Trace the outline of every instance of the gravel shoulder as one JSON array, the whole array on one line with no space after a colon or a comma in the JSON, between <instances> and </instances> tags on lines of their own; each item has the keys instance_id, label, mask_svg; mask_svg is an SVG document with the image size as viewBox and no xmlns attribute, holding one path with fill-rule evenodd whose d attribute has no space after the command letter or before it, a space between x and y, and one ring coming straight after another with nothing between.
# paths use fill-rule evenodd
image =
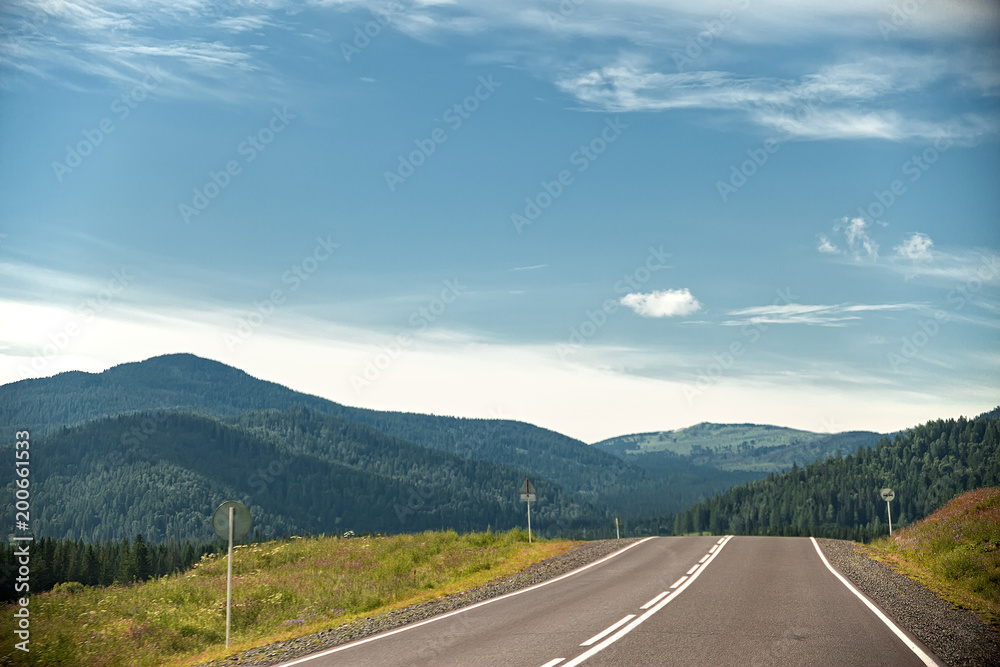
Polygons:
<instances>
[{"instance_id":1,"label":"gravel shoulder","mask_svg":"<svg viewBox=\"0 0 1000 667\"><path fill-rule=\"evenodd\" d=\"M641 538L617 540L603 540L587 542L562 554L535 564L516 574L492 581L482 586L435 600L361 619L318 633L254 649L223 659L205 663L201 667L215 667L246 666L263 667L274 665L353 641L522 589L556 577L600 559L635 542Z\"/></svg>"},{"instance_id":2,"label":"gravel shoulder","mask_svg":"<svg viewBox=\"0 0 1000 667\"><path fill-rule=\"evenodd\" d=\"M825 555L833 566L895 622L918 638L942 662L950 667L993 667L1000 664L1000 634L985 624L978 615L971 611L957 608L939 598L924 586L893 570L888 566L865 555L862 548L854 542L828 539L817 539Z\"/></svg>"}]
</instances>

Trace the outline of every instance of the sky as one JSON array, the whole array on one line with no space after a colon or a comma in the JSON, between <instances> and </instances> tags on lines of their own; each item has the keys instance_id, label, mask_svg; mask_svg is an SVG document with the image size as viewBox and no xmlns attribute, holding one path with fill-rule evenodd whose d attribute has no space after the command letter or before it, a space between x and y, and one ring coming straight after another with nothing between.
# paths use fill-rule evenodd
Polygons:
<instances>
[{"instance_id":1,"label":"sky","mask_svg":"<svg viewBox=\"0 0 1000 667\"><path fill-rule=\"evenodd\" d=\"M523 420L591 442L622 434L680 428L700 422L774 424L824 432L864 429L889 432L938 418L973 416L1000 405L1000 8L988 0L865 2L603 0L229 2L114 0L104 3L14 0L0 11L0 384L72 370L93 372L163 354L187 351L340 403L378 409Z\"/></svg>"}]
</instances>

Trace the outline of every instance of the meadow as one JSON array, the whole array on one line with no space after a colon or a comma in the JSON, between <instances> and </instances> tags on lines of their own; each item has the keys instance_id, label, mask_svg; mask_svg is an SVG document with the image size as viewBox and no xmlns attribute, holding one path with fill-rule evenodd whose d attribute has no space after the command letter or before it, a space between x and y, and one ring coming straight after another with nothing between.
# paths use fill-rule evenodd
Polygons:
<instances>
[{"instance_id":1,"label":"meadow","mask_svg":"<svg viewBox=\"0 0 1000 667\"><path fill-rule=\"evenodd\" d=\"M14 665L86 665L96 667L169 665L181 667L227 656L250 648L330 629L360 616L376 614L471 588L517 572L532 564L567 551L576 543L544 540L528 544L526 531L515 530L504 533L459 534L451 531L392 536L341 538L335 537L301 538L236 546L234 554L234 570L231 648L225 649L226 554L208 555L186 572L128 586L90 587L71 582L31 598L30 654L14 649L11 632L4 632L0 642L0 663ZM11 619L14 607L3 609L5 619Z\"/></svg>"}]
</instances>

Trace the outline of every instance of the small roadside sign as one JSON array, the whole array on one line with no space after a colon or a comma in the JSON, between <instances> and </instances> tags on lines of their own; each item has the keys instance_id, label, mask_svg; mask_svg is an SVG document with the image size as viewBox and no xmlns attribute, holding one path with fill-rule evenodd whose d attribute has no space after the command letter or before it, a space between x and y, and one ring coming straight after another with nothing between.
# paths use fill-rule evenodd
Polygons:
<instances>
[{"instance_id":1,"label":"small roadside sign","mask_svg":"<svg viewBox=\"0 0 1000 667\"><path fill-rule=\"evenodd\" d=\"M249 510L244 504L238 501L225 501L214 512L212 518L212 525L215 532L220 538L226 540L230 539L230 507L233 508L233 526L232 540L239 540L246 536L249 532L252 522Z\"/></svg>"},{"instance_id":2,"label":"small roadside sign","mask_svg":"<svg viewBox=\"0 0 1000 667\"><path fill-rule=\"evenodd\" d=\"M532 542L531 521L531 502L536 501L536 494L534 485L531 483L529 478L526 478L520 490L521 501L527 503L527 520L529 544Z\"/></svg>"},{"instance_id":3,"label":"small roadside sign","mask_svg":"<svg viewBox=\"0 0 1000 667\"><path fill-rule=\"evenodd\" d=\"M214 512L211 520L213 528L218 536L228 541L227 591L226 612L226 649L230 646L232 591L233 545L234 541L243 538L249 531L252 521L249 509L242 503L238 501L225 501Z\"/></svg>"},{"instance_id":4,"label":"small roadside sign","mask_svg":"<svg viewBox=\"0 0 1000 667\"><path fill-rule=\"evenodd\" d=\"M527 477L520 490L520 498L522 502L536 502L536 491L534 486Z\"/></svg>"},{"instance_id":5,"label":"small roadside sign","mask_svg":"<svg viewBox=\"0 0 1000 667\"><path fill-rule=\"evenodd\" d=\"M887 504L887 508L889 531L890 537L892 534L891 508L890 503L895 497L894 489L889 488L883 488L880 493L881 497Z\"/></svg>"}]
</instances>

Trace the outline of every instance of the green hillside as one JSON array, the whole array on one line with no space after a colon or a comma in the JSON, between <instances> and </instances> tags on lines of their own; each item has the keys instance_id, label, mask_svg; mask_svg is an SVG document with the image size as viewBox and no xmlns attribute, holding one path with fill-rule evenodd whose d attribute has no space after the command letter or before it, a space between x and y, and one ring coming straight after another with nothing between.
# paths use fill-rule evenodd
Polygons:
<instances>
[{"instance_id":1,"label":"green hillside","mask_svg":"<svg viewBox=\"0 0 1000 667\"><path fill-rule=\"evenodd\" d=\"M174 354L117 366L98 374L74 372L0 386L0 425L6 429L29 430L36 435L101 418L140 412L181 411L222 418L234 417L261 410L284 410L300 407L356 423L367 424L384 433L424 447L510 467L552 480L593 501L608 496L622 484L644 479L642 472L608 453L588 447L585 443L552 431L524 423L505 420L472 419L367 410L345 406L256 378L234 368L189 354ZM591 474L598 469L603 475Z\"/></svg>"},{"instance_id":2,"label":"green hillside","mask_svg":"<svg viewBox=\"0 0 1000 667\"><path fill-rule=\"evenodd\" d=\"M77 427L61 429L32 443L32 524L36 534L95 542L143 534L151 544L171 538L201 540L213 537L207 518L222 500L239 499L250 507L256 528L266 535L355 532L409 532L446 527L464 531L511 528L522 524L524 508L516 493L524 473L507 467L427 449L384 434L367 426L297 408L243 416L242 426L188 413L139 414L98 420ZM539 532L605 523L598 509L567 496L557 485L537 477L539 499L533 508ZM13 480L4 485L3 510L13 516ZM13 458L11 443L2 445L0 455Z\"/></svg>"},{"instance_id":3,"label":"green hillside","mask_svg":"<svg viewBox=\"0 0 1000 667\"><path fill-rule=\"evenodd\" d=\"M741 486L697 504L676 516L675 529L678 533L705 531L740 534L810 534L868 540L887 532L886 507L878 492L885 487L894 488L893 523L901 526L926 516L961 492L1000 483L1000 408L974 419L939 420L926 423L847 456L833 457Z\"/></svg>"}]
</instances>

